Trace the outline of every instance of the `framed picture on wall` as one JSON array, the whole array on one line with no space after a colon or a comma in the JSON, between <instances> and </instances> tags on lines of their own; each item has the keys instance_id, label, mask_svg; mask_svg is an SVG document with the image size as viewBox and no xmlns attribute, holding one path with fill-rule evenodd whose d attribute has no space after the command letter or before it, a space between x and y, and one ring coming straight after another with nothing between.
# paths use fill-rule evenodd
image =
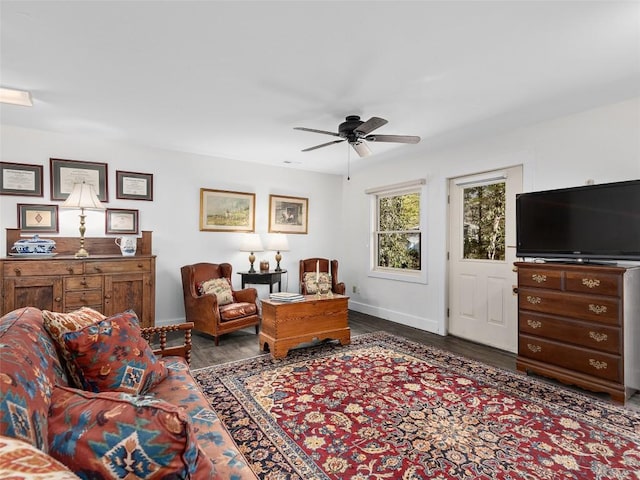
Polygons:
<instances>
[{"instance_id":1,"label":"framed picture on wall","mask_svg":"<svg viewBox=\"0 0 640 480\"><path fill-rule=\"evenodd\" d=\"M106 234L138 234L139 228L139 210L123 209L106 209L105 222L106 220L105 231Z\"/></svg>"},{"instance_id":2,"label":"framed picture on wall","mask_svg":"<svg viewBox=\"0 0 640 480\"><path fill-rule=\"evenodd\" d=\"M153 201L153 174L122 171L116 171L116 198L120 199L139 200Z\"/></svg>"},{"instance_id":3,"label":"framed picture on wall","mask_svg":"<svg viewBox=\"0 0 640 480\"><path fill-rule=\"evenodd\" d=\"M274 233L281 233L304 234L308 234L308 199L297 197L270 195L269 200L269 232Z\"/></svg>"},{"instance_id":4,"label":"framed picture on wall","mask_svg":"<svg viewBox=\"0 0 640 480\"><path fill-rule=\"evenodd\" d=\"M0 162L0 194L5 195L15 195L43 197L43 165L35 165L5 162Z\"/></svg>"},{"instance_id":5,"label":"framed picture on wall","mask_svg":"<svg viewBox=\"0 0 640 480\"><path fill-rule=\"evenodd\" d=\"M200 192L200 231L255 232L255 194L251 193L206 189L201 187Z\"/></svg>"},{"instance_id":6,"label":"framed picture on wall","mask_svg":"<svg viewBox=\"0 0 640 480\"><path fill-rule=\"evenodd\" d=\"M17 204L18 216L18 228L24 233L58 233L59 229L58 214L58 205L24 204Z\"/></svg>"},{"instance_id":7,"label":"framed picture on wall","mask_svg":"<svg viewBox=\"0 0 640 480\"><path fill-rule=\"evenodd\" d=\"M51 158L50 163L51 189L51 200L66 200L73 189L74 183L84 183L92 185L98 197L101 202L108 202L107 163L85 162L81 161L57 159Z\"/></svg>"}]
</instances>

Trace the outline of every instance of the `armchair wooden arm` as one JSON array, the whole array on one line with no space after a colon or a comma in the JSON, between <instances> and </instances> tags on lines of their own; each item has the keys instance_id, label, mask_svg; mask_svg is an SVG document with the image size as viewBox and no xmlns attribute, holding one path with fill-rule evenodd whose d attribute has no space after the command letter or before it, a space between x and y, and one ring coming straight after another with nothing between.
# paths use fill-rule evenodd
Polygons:
<instances>
[{"instance_id":1,"label":"armchair wooden arm","mask_svg":"<svg viewBox=\"0 0 640 480\"><path fill-rule=\"evenodd\" d=\"M152 350L154 354L164 356L176 355L184 357L189 365L190 364L192 343L191 332L194 326L193 322L185 322L185 323L163 326L149 327L141 329L142 335L152 347L157 335L159 347ZM171 346L167 346L167 332L184 331L184 343L179 345Z\"/></svg>"}]
</instances>

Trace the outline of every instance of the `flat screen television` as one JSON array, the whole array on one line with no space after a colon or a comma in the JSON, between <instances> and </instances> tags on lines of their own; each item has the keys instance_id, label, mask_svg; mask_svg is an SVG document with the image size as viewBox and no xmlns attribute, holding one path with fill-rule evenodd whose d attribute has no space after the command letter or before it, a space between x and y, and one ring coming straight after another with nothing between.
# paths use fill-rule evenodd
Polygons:
<instances>
[{"instance_id":1,"label":"flat screen television","mask_svg":"<svg viewBox=\"0 0 640 480\"><path fill-rule=\"evenodd\" d=\"M547 259L565 259L575 261L603 260L607 261L620 260L640 261L640 180L627 181L519 194L516 199L517 256L522 258Z\"/></svg>"}]
</instances>

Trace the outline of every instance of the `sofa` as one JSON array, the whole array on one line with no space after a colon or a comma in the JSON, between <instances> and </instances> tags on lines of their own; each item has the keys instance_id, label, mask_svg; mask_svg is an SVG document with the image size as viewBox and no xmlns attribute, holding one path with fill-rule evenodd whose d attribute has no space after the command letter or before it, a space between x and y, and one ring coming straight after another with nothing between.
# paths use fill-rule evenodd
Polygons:
<instances>
[{"instance_id":1,"label":"sofa","mask_svg":"<svg viewBox=\"0 0 640 480\"><path fill-rule=\"evenodd\" d=\"M8 313L0 319L0 478L130 478L257 479L228 433L191 375L188 363L191 326L140 328L133 310L107 318L89 308L65 314L25 307ZM185 332L185 344L167 348L166 331L181 329ZM161 333L160 347L154 350L148 340L157 332Z\"/></svg>"}]
</instances>

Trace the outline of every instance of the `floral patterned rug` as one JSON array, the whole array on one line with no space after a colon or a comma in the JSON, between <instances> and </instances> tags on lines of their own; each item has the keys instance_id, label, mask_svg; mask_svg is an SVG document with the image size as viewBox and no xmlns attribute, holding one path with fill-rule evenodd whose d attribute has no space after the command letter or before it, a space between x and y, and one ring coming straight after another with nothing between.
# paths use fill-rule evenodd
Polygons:
<instances>
[{"instance_id":1,"label":"floral patterned rug","mask_svg":"<svg viewBox=\"0 0 640 480\"><path fill-rule=\"evenodd\" d=\"M519 374L498 369L386 333L381 332L354 337L351 345L343 347L334 343L291 351L285 359L276 360L267 355L198 370L193 374L257 475L265 479L407 479L640 479L640 413Z\"/></svg>"}]
</instances>

